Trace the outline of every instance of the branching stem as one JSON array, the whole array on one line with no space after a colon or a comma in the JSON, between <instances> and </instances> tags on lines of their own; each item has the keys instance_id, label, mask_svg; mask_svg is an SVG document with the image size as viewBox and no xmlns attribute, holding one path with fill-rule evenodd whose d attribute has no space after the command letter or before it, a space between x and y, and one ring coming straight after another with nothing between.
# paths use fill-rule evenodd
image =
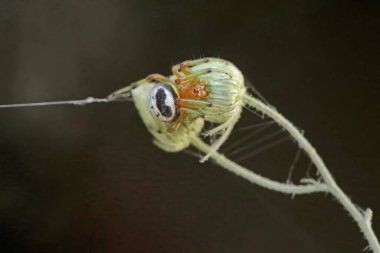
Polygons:
<instances>
[{"instance_id":1,"label":"branching stem","mask_svg":"<svg viewBox=\"0 0 380 253\"><path fill-rule=\"evenodd\" d=\"M246 179L251 182L268 189L292 195L301 194L306 194L318 192L328 192L332 194L357 223L365 238L368 242L370 247L374 253L380 253L380 247L379 242L372 228L372 212L369 208L364 212L355 205L337 184L321 158L318 154L315 149L299 130L287 119L272 107L249 95L243 95L243 102L273 119L279 125L289 132L290 135L297 141L299 146L307 153L319 172L323 182L319 182L314 180L303 180L304 185L295 185L278 182L264 177L253 172L227 158L223 155L217 152L211 153L210 157L222 167ZM211 147L205 143L197 136L192 136L192 144L206 154L211 151Z\"/></svg>"},{"instance_id":2,"label":"branching stem","mask_svg":"<svg viewBox=\"0 0 380 253\"><path fill-rule=\"evenodd\" d=\"M327 192L328 188L323 183L300 185L294 185L285 183L281 183L267 178L257 174L249 170L227 158L223 155L217 152L210 156L214 161L224 168L244 178L252 183L259 185L270 190L278 191L287 194L305 194L317 192ZM202 141L199 137L193 135L191 142L194 146L204 153L208 153L212 150L210 146Z\"/></svg>"}]
</instances>

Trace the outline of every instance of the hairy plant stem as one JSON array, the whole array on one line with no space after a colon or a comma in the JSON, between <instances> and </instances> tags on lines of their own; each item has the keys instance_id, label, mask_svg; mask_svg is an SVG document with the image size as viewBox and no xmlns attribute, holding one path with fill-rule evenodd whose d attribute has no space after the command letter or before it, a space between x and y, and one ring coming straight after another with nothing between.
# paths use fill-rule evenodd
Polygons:
<instances>
[{"instance_id":1,"label":"hairy plant stem","mask_svg":"<svg viewBox=\"0 0 380 253\"><path fill-rule=\"evenodd\" d=\"M320 183L311 184L303 185L296 185L278 182L267 178L257 174L249 170L227 158L223 155L218 152L214 154L211 153L210 157L218 164L224 168L235 174L244 178L252 183L256 184L265 188L287 194L305 194L319 192L327 192L328 188L324 184ZM207 154L212 150L210 146L202 141L198 136L192 136L191 142L193 146L197 148L201 151Z\"/></svg>"},{"instance_id":2,"label":"hairy plant stem","mask_svg":"<svg viewBox=\"0 0 380 253\"><path fill-rule=\"evenodd\" d=\"M234 162L217 152L211 152L211 147L205 143L197 136L192 136L191 143L197 148L206 154L210 153L211 158L222 167L242 177L251 182L268 189L292 195L301 194L306 194L318 192L327 192L331 193L352 217L356 222L369 244L369 248L375 253L380 253L380 246L377 238L372 228L372 212L369 208L363 211L357 207L341 189L337 184L321 158L318 154L315 149L299 130L288 120L272 107L249 95L243 95L243 102L254 108L275 121L279 125L285 129L296 140L298 144L308 155L316 167L323 181L321 182L314 180L308 180L300 181L308 184L302 185L295 185L278 182L261 176Z\"/></svg>"}]
</instances>

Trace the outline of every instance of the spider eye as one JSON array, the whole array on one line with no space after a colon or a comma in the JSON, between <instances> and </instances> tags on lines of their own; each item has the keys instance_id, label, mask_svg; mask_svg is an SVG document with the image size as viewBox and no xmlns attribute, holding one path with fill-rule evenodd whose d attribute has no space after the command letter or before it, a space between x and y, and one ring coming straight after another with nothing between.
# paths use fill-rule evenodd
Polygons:
<instances>
[{"instance_id":1,"label":"spider eye","mask_svg":"<svg viewBox=\"0 0 380 253\"><path fill-rule=\"evenodd\" d=\"M165 122L169 122L174 121L177 116L176 108L175 104L175 100L177 96L170 84L164 83L160 83L154 87L151 91L150 96L150 106L149 104L150 111L155 118L161 121Z\"/></svg>"}]
</instances>

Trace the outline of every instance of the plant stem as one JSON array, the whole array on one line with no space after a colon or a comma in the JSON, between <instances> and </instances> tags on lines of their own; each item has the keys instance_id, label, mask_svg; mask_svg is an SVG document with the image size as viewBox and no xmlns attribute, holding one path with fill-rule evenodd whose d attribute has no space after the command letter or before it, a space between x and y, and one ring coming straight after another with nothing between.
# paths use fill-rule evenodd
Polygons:
<instances>
[{"instance_id":1,"label":"plant stem","mask_svg":"<svg viewBox=\"0 0 380 253\"><path fill-rule=\"evenodd\" d=\"M246 103L271 118L287 131L297 141L299 145L309 156L312 161L315 165L328 188L330 193L338 200L349 213L357 223L368 242L370 247L374 253L380 253L380 245L371 225L372 212L369 208L365 213L362 213L342 190L337 184L321 158L318 154L315 149L299 130L287 119L273 108L265 104L259 100L249 95L244 95L243 100Z\"/></svg>"},{"instance_id":2,"label":"plant stem","mask_svg":"<svg viewBox=\"0 0 380 253\"><path fill-rule=\"evenodd\" d=\"M329 192L337 199L353 218L358 225L373 252L380 253L380 246L377 238L372 228L371 219L372 221L372 212L369 208L364 212L355 205L337 184L321 158L318 154L315 149L299 130L288 120L272 107L249 95L243 95L243 102L273 119L279 125L289 132L290 135L297 141L299 146L307 153L319 172L320 175L323 180L323 183L311 180L309 184L303 185L292 185L275 181L254 173L230 160L223 155L217 152L211 153L210 157L217 163L224 168L246 179L251 182L261 186L267 189L289 194L304 194L316 192ZM192 136L192 144L206 154L211 151L211 147L205 143L197 136Z\"/></svg>"},{"instance_id":3,"label":"plant stem","mask_svg":"<svg viewBox=\"0 0 380 253\"><path fill-rule=\"evenodd\" d=\"M250 182L271 190L293 195L298 194L306 194L318 192L327 192L328 189L325 184L319 183L304 185L295 185L283 183L278 182L267 178L257 174L249 170L234 162L227 158L223 155L218 152L214 152L216 153L211 153L210 157L217 163L224 168L235 174L244 178ZM191 136L191 144L206 154L213 150L212 149L211 146L203 142L200 138L196 136Z\"/></svg>"}]
</instances>

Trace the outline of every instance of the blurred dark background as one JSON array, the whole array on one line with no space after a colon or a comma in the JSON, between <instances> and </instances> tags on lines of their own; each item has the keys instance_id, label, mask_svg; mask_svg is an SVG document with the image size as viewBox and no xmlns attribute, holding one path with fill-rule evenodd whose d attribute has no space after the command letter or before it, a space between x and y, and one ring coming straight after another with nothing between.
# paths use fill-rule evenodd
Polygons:
<instances>
[{"instance_id":1,"label":"blurred dark background","mask_svg":"<svg viewBox=\"0 0 380 253\"><path fill-rule=\"evenodd\" d=\"M359 206L372 208L375 214L373 224L375 231L380 235L380 183L379 156L380 8L376 1L141 1L105 0L81 1L75 0L47 1L0 0L0 104L11 103L80 99L88 96L103 97L116 89L155 72L168 74L172 64L185 60L205 56L221 57L234 62L274 106L298 126L306 130L306 135L320 153L340 185ZM82 107L66 106L19 109L2 109L0 113L0 252L293 252L360 252L367 244L356 225L336 201L322 194L291 197L255 186L210 163L200 164L196 158L183 154L167 154L154 146L132 103L90 105ZM273 161L272 152L265 152L266 159ZM251 169L265 175L254 163Z\"/></svg>"}]
</instances>

